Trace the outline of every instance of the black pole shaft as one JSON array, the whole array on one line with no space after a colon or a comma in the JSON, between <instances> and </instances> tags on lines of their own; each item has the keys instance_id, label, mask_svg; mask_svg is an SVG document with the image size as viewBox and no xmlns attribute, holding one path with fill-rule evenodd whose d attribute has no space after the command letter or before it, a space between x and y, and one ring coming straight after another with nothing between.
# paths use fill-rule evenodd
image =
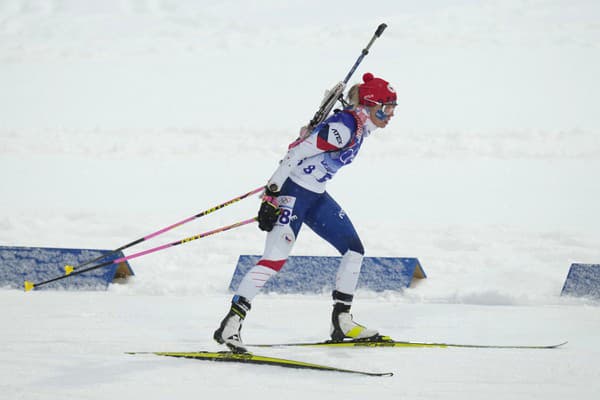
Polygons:
<instances>
[{"instance_id":1,"label":"black pole shaft","mask_svg":"<svg viewBox=\"0 0 600 400\"><path fill-rule=\"evenodd\" d=\"M362 61L364 57L368 54L370 48L376 39L381 36L381 35L387 26L384 22L378 26L376 31L366 47L362 50L361 54L351 69L346 76L343 82L346 84L348 83L351 77Z\"/></svg>"},{"instance_id":2,"label":"black pole shaft","mask_svg":"<svg viewBox=\"0 0 600 400\"><path fill-rule=\"evenodd\" d=\"M113 264L115 260L111 260L113 261L107 261L107 262L90 267L83 269L78 270L71 273L67 275L63 275L58 277L34 284L34 288L53 282L84 273L89 271L107 266Z\"/></svg>"},{"instance_id":3,"label":"black pole shaft","mask_svg":"<svg viewBox=\"0 0 600 400\"><path fill-rule=\"evenodd\" d=\"M74 267L73 271L77 271L86 266L87 265L94 263L103 259L114 255L125 249L129 248L142 242L146 239L145 238L141 238L136 240L111 251L93 259L85 262Z\"/></svg>"}]
</instances>

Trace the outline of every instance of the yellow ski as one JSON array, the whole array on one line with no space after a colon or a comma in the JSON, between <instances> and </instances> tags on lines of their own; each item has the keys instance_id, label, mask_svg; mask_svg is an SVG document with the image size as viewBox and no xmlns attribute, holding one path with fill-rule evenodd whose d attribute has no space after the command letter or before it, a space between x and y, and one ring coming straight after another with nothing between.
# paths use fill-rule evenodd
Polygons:
<instances>
[{"instance_id":1,"label":"yellow ski","mask_svg":"<svg viewBox=\"0 0 600 400\"><path fill-rule=\"evenodd\" d=\"M294 360L258 355L251 353L236 353L228 351L213 352L201 351L196 352L129 352L125 354L152 354L162 356L211 361L230 362L267 365L299 369L308 369L324 371L338 372L358 374L372 376L392 376L393 372L387 372L381 373L347 369L317 364Z\"/></svg>"},{"instance_id":2,"label":"yellow ski","mask_svg":"<svg viewBox=\"0 0 600 400\"><path fill-rule=\"evenodd\" d=\"M561 343L546 345L498 345L476 344L465 344L434 342L422 342L400 341L393 340L388 336L380 336L374 339L365 339L347 340L339 342L332 341L312 342L285 343L273 344L247 344L248 347L325 347L329 348L350 347L392 347L415 348L476 348L499 349L551 349L560 347L567 343L566 341Z\"/></svg>"}]
</instances>

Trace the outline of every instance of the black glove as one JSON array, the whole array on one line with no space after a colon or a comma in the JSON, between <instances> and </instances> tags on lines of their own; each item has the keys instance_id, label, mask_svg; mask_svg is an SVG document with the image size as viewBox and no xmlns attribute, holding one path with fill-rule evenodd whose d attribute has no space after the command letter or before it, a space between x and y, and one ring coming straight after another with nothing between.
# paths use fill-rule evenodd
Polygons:
<instances>
[{"instance_id":1,"label":"black glove","mask_svg":"<svg viewBox=\"0 0 600 400\"><path fill-rule=\"evenodd\" d=\"M258 214L258 218L259 228L264 231L270 232L273 228L278 219L279 215L281 211L278 206L277 197L279 194L279 192L275 192L267 188L262 198L262 202Z\"/></svg>"}]
</instances>

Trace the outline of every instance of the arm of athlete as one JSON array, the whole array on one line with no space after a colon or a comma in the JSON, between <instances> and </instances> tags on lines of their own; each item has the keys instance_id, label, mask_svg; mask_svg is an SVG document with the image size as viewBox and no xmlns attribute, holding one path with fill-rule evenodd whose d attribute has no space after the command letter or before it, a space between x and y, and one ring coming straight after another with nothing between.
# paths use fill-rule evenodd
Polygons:
<instances>
[{"instance_id":1,"label":"arm of athlete","mask_svg":"<svg viewBox=\"0 0 600 400\"><path fill-rule=\"evenodd\" d=\"M309 136L303 141L290 147L288 151L277 169L269 180L267 186L270 191L274 193L278 193L286 179L288 178L292 169L302 161L321 153L340 150L351 141L353 134L353 130L342 117L335 114L317 126Z\"/></svg>"}]
</instances>

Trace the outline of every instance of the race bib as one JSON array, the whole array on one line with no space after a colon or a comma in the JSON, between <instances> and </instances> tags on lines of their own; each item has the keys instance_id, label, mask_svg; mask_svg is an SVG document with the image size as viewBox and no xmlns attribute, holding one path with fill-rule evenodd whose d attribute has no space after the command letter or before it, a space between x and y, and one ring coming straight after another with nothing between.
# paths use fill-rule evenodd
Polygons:
<instances>
[{"instance_id":1,"label":"race bib","mask_svg":"<svg viewBox=\"0 0 600 400\"><path fill-rule=\"evenodd\" d=\"M277 225L288 225L292 221L293 217L292 213L295 205L296 197L292 196L287 196L283 195L278 197L279 206L281 213L277 222Z\"/></svg>"}]
</instances>

